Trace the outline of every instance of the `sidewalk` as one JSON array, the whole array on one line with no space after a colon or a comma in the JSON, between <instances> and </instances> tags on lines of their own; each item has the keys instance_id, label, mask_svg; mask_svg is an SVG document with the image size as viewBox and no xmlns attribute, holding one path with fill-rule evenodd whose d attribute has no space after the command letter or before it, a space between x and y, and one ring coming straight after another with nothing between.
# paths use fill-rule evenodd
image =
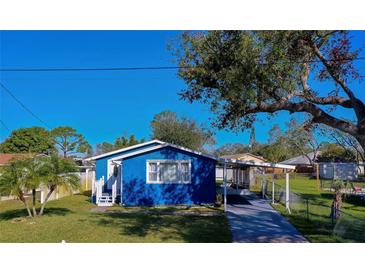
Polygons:
<instances>
[{"instance_id":1,"label":"sidewalk","mask_svg":"<svg viewBox=\"0 0 365 274\"><path fill-rule=\"evenodd\" d=\"M297 230L294 226L289 223L285 218L272 208L268 201L260 199L253 195L245 196L245 199L234 197L227 205L227 215L231 229L232 235L232 241L236 243L304 243L308 242Z\"/></svg>"}]
</instances>

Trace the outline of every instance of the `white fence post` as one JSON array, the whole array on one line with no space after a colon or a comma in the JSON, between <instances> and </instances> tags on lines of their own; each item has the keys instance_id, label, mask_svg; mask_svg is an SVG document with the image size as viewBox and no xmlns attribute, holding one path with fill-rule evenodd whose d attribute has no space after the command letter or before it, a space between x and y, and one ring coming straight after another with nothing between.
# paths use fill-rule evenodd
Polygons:
<instances>
[{"instance_id":1,"label":"white fence post","mask_svg":"<svg viewBox=\"0 0 365 274\"><path fill-rule=\"evenodd\" d=\"M289 174L287 170L285 170L286 174L286 197L285 201L286 209L289 213L291 213L290 208L290 195L289 178Z\"/></svg>"},{"instance_id":2,"label":"white fence post","mask_svg":"<svg viewBox=\"0 0 365 274\"><path fill-rule=\"evenodd\" d=\"M226 213L227 205L227 166L225 162L224 164L223 172L224 184L224 210Z\"/></svg>"},{"instance_id":3,"label":"white fence post","mask_svg":"<svg viewBox=\"0 0 365 274\"><path fill-rule=\"evenodd\" d=\"M43 204L45 199L44 198L44 191L42 188L41 192L40 203Z\"/></svg>"}]
</instances>

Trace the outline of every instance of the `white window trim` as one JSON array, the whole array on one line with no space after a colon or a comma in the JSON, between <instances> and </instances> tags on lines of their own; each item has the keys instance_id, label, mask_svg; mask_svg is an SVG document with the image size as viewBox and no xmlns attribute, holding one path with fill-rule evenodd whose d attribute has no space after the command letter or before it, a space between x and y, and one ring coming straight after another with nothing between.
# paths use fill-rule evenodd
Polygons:
<instances>
[{"instance_id":1,"label":"white window trim","mask_svg":"<svg viewBox=\"0 0 365 274\"><path fill-rule=\"evenodd\" d=\"M146 160L146 183L149 184L190 184L192 175L191 174L191 160ZM182 171L181 164L186 163L190 164L189 165L188 172L189 170L189 180L187 181L181 181L181 180L174 182L169 182L161 181L160 178L160 163L171 163L178 164L178 172L179 180L181 177L181 173ZM156 163L157 165L157 181L151 181L149 178L149 164L152 163Z\"/></svg>"}]
</instances>

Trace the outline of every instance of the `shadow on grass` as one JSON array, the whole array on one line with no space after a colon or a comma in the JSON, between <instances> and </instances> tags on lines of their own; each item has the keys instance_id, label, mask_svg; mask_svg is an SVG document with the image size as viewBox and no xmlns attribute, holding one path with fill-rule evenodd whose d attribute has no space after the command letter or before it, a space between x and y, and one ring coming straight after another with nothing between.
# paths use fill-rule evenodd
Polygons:
<instances>
[{"instance_id":1,"label":"shadow on grass","mask_svg":"<svg viewBox=\"0 0 365 274\"><path fill-rule=\"evenodd\" d=\"M4 212L0 213L0 220L10 220L16 218L23 217L27 217L28 215L26 209L16 209L14 210L8 210ZM72 213L72 211L66 208L60 208L54 207L52 208L45 208L44 213L44 215L51 216L64 216L70 213ZM39 209L36 210L39 212Z\"/></svg>"},{"instance_id":2,"label":"shadow on grass","mask_svg":"<svg viewBox=\"0 0 365 274\"><path fill-rule=\"evenodd\" d=\"M104 227L112 227L120 229L120 234L125 236L140 237L142 238L149 237L157 242L167 242L180 241L197 243L198 242L231 242L231 236L227 221L225 216L204 216L206 217L193 216L154 215L154 214L145 215L141 214L128 214L108 212L103 214L97 214L96 219L97 217L96 223Z\"/></svg>"}]
</instances>

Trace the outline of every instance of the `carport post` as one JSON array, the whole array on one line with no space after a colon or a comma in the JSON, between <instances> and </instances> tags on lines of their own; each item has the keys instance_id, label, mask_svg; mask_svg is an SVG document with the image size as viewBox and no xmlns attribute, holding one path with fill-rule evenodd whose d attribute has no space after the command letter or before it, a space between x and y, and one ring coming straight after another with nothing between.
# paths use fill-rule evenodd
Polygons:
<instances>
[{"instance_id":1,"label":"carport post","mask_svg":"<svg viewBox=\"0 0 365 274\"><path fill-rule=\"evenodd\" d=\"M285 169L286 177L286 197L285 202L286 210L290 213L291 213L290 208L290 203L289 205L290 201L289 201L290 196L289 179L289 173L287 169Z\"/></svg>"},{"instance_id":2,"label":"carport post","mask_svg":"<svg viewBox=\"0 0 365 274\"><path fill-rule=\"evenodd\" d=\"M227 165L228 164L224 163L223 173L224 183L224 210L226 213L227 199Z\"/></svg>"},{"instance_id":3,"label":"carport post","mask_svg":"<svg viewBox=\"0 0 365 274\"><path fill-rule=\"evenodd\" d=\"M271 193L272 198L271 203L274 204L275 204L275 188L274 175L275 177L274 169L271 177L272 187L272 195Z\"/></svg>"},{"instance_id":4,"label":"carport post","mask_svg":"<svg viewBox=\"0 0 365 274\"><path fill-rule=\"evenodd\" d=\"M263 173L262 182L262 198L265 199L266 193L266 178L265 169L263 169L262 175Z\"/></svg>"}]
</instances>

